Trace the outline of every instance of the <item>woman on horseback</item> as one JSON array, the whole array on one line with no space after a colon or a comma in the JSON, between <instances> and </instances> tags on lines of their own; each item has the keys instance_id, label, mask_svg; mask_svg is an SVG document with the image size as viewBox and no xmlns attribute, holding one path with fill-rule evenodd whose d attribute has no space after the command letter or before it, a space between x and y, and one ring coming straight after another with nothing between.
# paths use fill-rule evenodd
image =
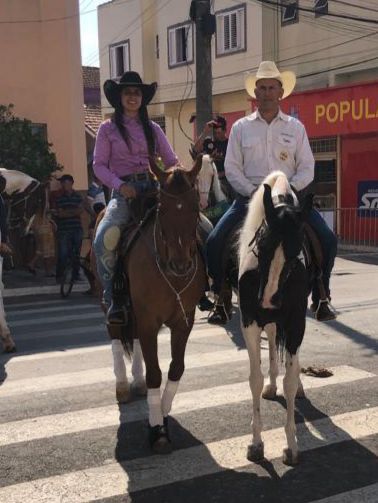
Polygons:
<instances>
[{"instance_id":1,"label":"woman on horseback","mask_svg":"<svg viewBox=\"0 0 378 503\"><path fill-rule=\"evenodd\" d=\"M103 296L104 304L108 310L107 317L108 323L122 323L124 316L123 306L112 303L112 286L117 258L117 249L122 232L130 218L130 201L153 189L156 183L149 172L149 157L160 156L166 168L176 165L178 160L161 128L148 117L147 106L156 92L157 83L145 84L137 72L128 71L121 78L119 83L108 79L104 84L104 93L109 102L115 110L112 117L101 124L96 139L93 167L96 177L113 192L104 216L98 227L94 242L94 251L96 256L98 275L104 289Z\"/></svg>"}]
</instances>

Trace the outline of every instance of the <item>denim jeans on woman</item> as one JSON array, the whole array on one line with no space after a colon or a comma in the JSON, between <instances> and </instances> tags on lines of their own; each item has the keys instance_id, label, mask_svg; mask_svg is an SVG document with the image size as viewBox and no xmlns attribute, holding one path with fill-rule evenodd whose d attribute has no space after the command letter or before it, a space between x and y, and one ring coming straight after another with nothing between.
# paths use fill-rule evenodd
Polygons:
<instances>
[{"instance_id":1,"label":"denim jeans on woman","mask_svg":"<svg viewBox=\"0 0 378 503\"><path fill-rule=\"evenodd\" d=\"M128 201L117 191L113 190L111 199L106 209L105 214L97 229L93 245L96 258L98 276L101 282L103 289L103 298L104 304L108 307L111 305L113 278L117 261L117 252L118 246L122 233L130 219L131 215ZM149 181L139 181L132 184L137 192L137 196L144 192L153 189L156 183Z\"/></svg>"}]
</instances>

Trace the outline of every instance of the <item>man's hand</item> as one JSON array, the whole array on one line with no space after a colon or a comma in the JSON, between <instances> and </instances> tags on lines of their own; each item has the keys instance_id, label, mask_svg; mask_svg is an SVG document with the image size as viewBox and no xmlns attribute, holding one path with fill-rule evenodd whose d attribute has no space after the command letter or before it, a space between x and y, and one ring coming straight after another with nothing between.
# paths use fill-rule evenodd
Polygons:
<instances>
[{"instance_id":1,"label":"man's hand","mask_svg":"<svg viewBox=\"0 0 378 503\"><path fill-rule=\"evenodd\" d=\"M12 248L7 244L5 243L0 243L0 254L3 255L11 255L13 252Z\"/></svg>"},{"instance_id":2,"label":"man's hand","mask_svg":"<svg viewBox=\"0 0 378 503\"><path fill-rule=\"evenodd\" d=\"M131 185L126 184L122 184L120 187L119 191L121 195L127 199L135 199L137 194L135 188Z\"/></svg>"}]
</instances>

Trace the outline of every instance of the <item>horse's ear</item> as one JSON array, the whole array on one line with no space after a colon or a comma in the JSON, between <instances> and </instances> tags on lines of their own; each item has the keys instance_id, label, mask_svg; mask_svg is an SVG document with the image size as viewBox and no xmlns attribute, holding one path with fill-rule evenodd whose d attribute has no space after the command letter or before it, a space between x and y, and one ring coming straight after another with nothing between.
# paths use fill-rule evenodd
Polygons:
<instances>
[{"instance_id":1,"label":"horse's ear","mask_svg":"<svg viewBox=\"0 0 378 503\"><path fill-rule=\"evenodd\" d=\"M266 218L267 222L271 223L275 216L275 211L272 199L271 192L271 188L268 184L264 184L264 191L263 200Z\"/></svg>"},{"instance_id":2,"label":"horse's ear","mask_svg":"<svg viewBox=\"0 0 378 503\"><path fill-rule=\"evenodd\" d=\"M152 156L149 156L150 171L157 179L161 185L164 185L168 177L168 174L162 169L158 163L156 158Z\"/></svg>"},{"instance_id":3,"label":"horse's ear","mask_svg":"<svg viewBox=\"0 0 378 503\"><path fill-rule=\"evenodd\" d=\"M307 220L308 217L313 207L313 202L314 194L310 193L305 196L305 197L303 202L301 206L301 212L302 220Z\"/></svg>"},{"instance_id":4,"label":"horse's ear","mask_svg":"<svg viewBox=\"0 0 378 503\"><path fill-rule=\"evenodd\" d=\"M203 158L202 154L200 154L196 156L195 162L190 172L188 172L188 174L192 182L193 183L194 183L202 167L202 158Z\"/></svg>"}]
</instances>

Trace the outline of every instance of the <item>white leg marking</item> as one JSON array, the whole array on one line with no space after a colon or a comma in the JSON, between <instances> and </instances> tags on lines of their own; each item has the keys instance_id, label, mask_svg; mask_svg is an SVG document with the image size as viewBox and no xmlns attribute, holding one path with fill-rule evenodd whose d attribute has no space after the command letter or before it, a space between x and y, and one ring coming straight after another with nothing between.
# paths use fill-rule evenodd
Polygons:
<instances>
[{"instance_id":1,"label":"white leg marking","mask_svg":"<svg viewBox=\"0 0 378 503\"><path fill-rule=\"evenodd\" d=\"M285 430L288 446L286 451L284 451L284 461L288 464L296 464L298 461L298 450L296 438L296 428L294 414L295 397L298 388L299 372L299 363L298 354L292 356L286 351L286 363L285 361L286 370L283 382L284 395L287 403L287 421L285 426Z\"/></svg>"},{"instance_id":2,"label":"white leg marking","mask_svg":"<svg viewBox=\"0 0 378 503\"><path fill-rule=\"evenodd\" d=\"M163 425L163 417L161 403L160 388L149 388L147 394L147 400L149 408L149 422L150 426Z\"/></svg>"},{"instance_id":3,"label":"white leg marking","mask_svg":"<svg viewBox=\"0 0 378 503\"><path fill-rule=\"evenodd\" d=\"M243 335L246 342L250 361L250 386L252 394L253 403L252 430L252 442L253 446L262 446L261 431L262 427L260 411L260 398L264 380L261 370L261 356L260 352L261 328L260 329L255 322L247 328L243 327L242 328Z\"/></svg>"},{"instance_id":4,"label":"white leg marking","mask_svg":"<svg viewBox=\"0 0 378 503\"><path fill-rule=\"evenodd\" d=\"M279 371L278 366L278 357L276 343L276 325L272 323L265 326L264 330L268 336L269 352L269 377L270 383L265 385L262 396L267 399L271 399L275 398L277 390L277 386L276 382Z\"/></svg>"},{"instance_id":5,"label":"white leg marking","mask_svg":"<svg viewBox=\"0 0 378 503\"><path fill-rule=\"evenodd\" d=\"M171 411L172 405L173 400L177 392L178 387L180 381L172 381L168 379L162 396L162 412L164 417L168 416L169 412Z\"/></svg>"},{"instance_id":6,"label":"white leg marking","mask_svg":"<svg viewBox=\"0 0 378 503\"><path fill-rule=\"evenodd\" d=\"M262 303L262 307L266 309L271 309L275 307L271 302L273 295L277 292L279 280L285 261L282 245L279 245L276 250L272 261L270 267L268 279L264 291Z\"/></svg>"},{"instance_id":7,"label":"white leg marking","mask_svg":"<svg viewBox=\"0 0 378 503\"><path fill-rule=\"evenodd\" d=\"M144 362L141 348L139 339L134 339L133 350L132 366L131 370L133 378L135 383L144 383L144 369L143 362Z\"/></svg>"}]
</instances>

